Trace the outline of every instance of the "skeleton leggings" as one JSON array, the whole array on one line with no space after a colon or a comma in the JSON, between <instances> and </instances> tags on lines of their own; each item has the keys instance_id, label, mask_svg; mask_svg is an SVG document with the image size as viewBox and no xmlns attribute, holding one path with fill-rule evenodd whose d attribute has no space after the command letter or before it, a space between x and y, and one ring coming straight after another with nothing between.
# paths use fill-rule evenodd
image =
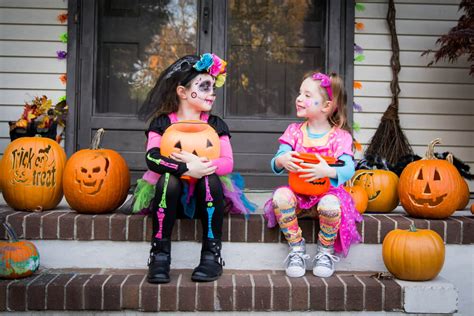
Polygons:
<instances>
[{"instance_id":1,"label":"skeleton leggings","mask_svg":"<svg viewBox=\"0 0 474 316\"><path fill-rule=\"evenodd\" d=\"M156 185L156 189L152 215L153 221L153 232L152 239L170 239L175 221L178 216L178 213L182 213L182 206L180 200L182 196L183 186L182 180L178 177L169 173L165 173L160 178ZM194 194L196 201L196 211L195 216L201 219L203 235L203 239L221 239L224 208L222 185L217 175L213 174L212 175L199 179L196 184Z\"/></svg>"},{"instance_id":2,"label":"skeleton leggings","mask_svg":"<svg viewBox=\"0 0 474 316\"><path fill-rule=\"evenodd\" d=\"M297 209L297 200L295 194L288 188L284 187L276 190L273 196L273 209L281 230L289 244L299 243L302 239L302 231L298 224L298 216L302 211ZM317 208L317 216L319 217L320 229L318 239L321 245L325 247L333 247L341 221L341 211L339 199L333 195L325 195L319 202Z\"/></svg>"}]
</instances>

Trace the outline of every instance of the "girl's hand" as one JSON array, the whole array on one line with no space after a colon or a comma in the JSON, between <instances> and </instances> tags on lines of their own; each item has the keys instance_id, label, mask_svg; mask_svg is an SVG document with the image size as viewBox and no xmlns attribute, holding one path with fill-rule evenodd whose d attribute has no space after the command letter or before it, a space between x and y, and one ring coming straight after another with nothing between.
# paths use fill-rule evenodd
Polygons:
<instances>
[{"instance_id":1,"label":"girl's hand","mask_svg":"<svg viewBox=\"0 0 474 316\"><path fill-rule=\"evenodd\" d=\"M336 168L330 167L327 163L320 155L316 153L316 157L318 158L319 162L318 164L305 163L301 163L301 166L306 168L301 168L300 172L305 173L299 176L301 178L307 178L304 182L311 182L324 177L337 178Z\"/></svg>"},{"instance_id":2,"label":"girl's hand","mask_svg":"<svg viewBox=\"0 0 474 316\"><path fill-rule=\"evenodd\" d=\"M180 152L172 152L170 156L170 158L171 158L180 162L188 163L193 161L198 160L205 161L202 159L205 159L207 161L209 160L207 158L201 158L193 154L186 151L182 151Z\"/></svg>"},{"instance_id":3,"label":"girl's hand","mask_svg":"<svg viewBox=\"0 0 474 316\"><path fill-rule=\"evenodd\" d=\"M304 161L296 157L300 156L299 155L298 152L294 151L289 151L277 157L275 161L276 165L276 167L281 168L283 168L290 172L295 172L300 171L301 168L297 165L295 164L297 163L301 163Z\"/></svg>"},{"instance_id":4,"label":"girl's hand","mask_svg":"<svg viewBox=\"0 0 474 316\"><path fill-rule=\"evenodd\" d=\"M190 162L186 163L186 165L188 169L188 171L184 173L184 175L199 179L205 176L215 173L217 166L212 166L212 162L208 161L204 162L198 156L198 159L196 159Z\"/></svg>"}]
</instances>

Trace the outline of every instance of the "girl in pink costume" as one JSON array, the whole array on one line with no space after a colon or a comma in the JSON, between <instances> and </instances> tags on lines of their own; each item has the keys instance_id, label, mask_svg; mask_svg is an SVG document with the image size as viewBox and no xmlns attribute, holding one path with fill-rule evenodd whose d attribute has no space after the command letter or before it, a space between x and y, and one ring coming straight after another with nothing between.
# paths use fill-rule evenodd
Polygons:
<instances>
[{"instance_id":1,"label":"girl in pink costume","mask_svg":"<svg viewBox=\"0 0 474 316\"><path fill-rule=\"evenodd\" d=\"M356 210L351 197L344 189L343 184L354 175L354 167L352 147L352 136L345 129L347 125L345 110L346 96L341 78L335 74L328 76L319 72L313 72L304 77L296 102L297 117L306 118L305 122L291 124L279 139L280 147L271 163L274 173L282 173L285 169L289 172L303 172L299 176L309 182L329 176L331 184L329 191L320 195L312 196L294 193L289 186L280 187L274 192L272 197L265 205L265 215L269 227L279 225L290 247L290 252L286 259L286 274L291 277L300 277L305 274L306 266L305 259L309 259L306 251L301 229L298 224L298 218L303 217L319 218L320 230L318 236L317 253L314 259L313 274L320 277L329 277L334 273L334 263L340 260L334 255L334 251L347 255L351 243L361 241L355 223L363 219ZM313 153L321 161L317 164L305 163L298 157L298 153ZM340 167L330 167L321 156L328 156L337 158L345 164Z\"/></svg>"},{"instance_id":2,"label":"girl in pink costume","mask_svg":"<svg viewBox=\"0 0 474 316\"><path fill-rule=\"evenodd\" d=\"M216 97L215 88L224 85L226 73L226 62L214 54L207 53L200 56L189 55L179 59L162 72L155 86L150 92L139 113L140 117L151 120L146 135L147 135L146 162L149 169L138 182L134 194L133 213L149 213L153 221L152 243L148 265L148 283L170 283L171 243L171 236L176 218L200 218L202 225L203 237L200 263L192 272L192 280L201 282L214 281L222 274L223 261L221 257L221 243L224 208L228 208L232 212L245 214L256 207L247 201L241 190L243 184L242 179L231 175L233 167L233 158L229 130L225 122L217 116L209 114ZM161 138L166 129L172 124L182 120L200 120L209 124L218 133L220 144L220 157L212 160L184 151L172 153L170 157L163 156L160 151ZM180 176L188 176L197 180L193 181L183 180Z\"/></svg>"}]
</instances>

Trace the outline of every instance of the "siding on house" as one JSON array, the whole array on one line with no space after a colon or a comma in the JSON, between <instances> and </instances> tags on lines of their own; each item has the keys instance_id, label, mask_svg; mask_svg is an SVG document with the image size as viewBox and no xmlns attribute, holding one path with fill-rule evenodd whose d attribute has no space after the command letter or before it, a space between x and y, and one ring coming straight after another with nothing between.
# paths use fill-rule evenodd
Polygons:
<instances>
[{"instance_id":1,"label":"siding on house","mask_svg":"<svg viewBox=\"0 0 474 316\"><path fill-rule=\"evenodd\" d=\"M466 57L453 64L442 62L426 67L432 58L419 56L425 49L436 49L435 43L439 36L448 32L457 22L462 13L458 11L460 0L396 0L396 24L400 49L401 70L399 77L401 91L399 112L401 125L416 154L421 156L425 153L427 144L433 139L439 136L442 140L442 146L436 148L440 152L449 151L466 162L474 169L474 78L469 75L469 64ZM365 11L356 11L356 22L363 22L365 26L364 30L355 31L355 43L364 49L365 61L355 63L354 79L362 83L362 89L354 91L354 101L362 106L363 111L354 113L354 121L361 125L360 132L355 132L355 136L363 145L365 149L379 124L381 116L391 101L390 83L392 76L390 65L391 49L389 31L386 21L388 0L366 0L357 2L365 6ZM470 192L474 191L474 181L470 181Z\"/></svg>"},{"instance_id":2,"label":"siding on house","mask_svg":"<svg viewBox=\"0 0 474 316\"><path fill-rule=\"evenodd\" d=\"M441 136L443 143L437 151L450 151L474 168L474 79L468 75L469 64L465 57L454 64L442 62L426 68L430 58L419 56L424 49L435 48L436 39L456 24L460 14L458 7L460 0L396 0L398 37L401 51L400 56L402 68L400 75L400 122L416 153L420 155L424 154L427 142ZM68 26L57 21L57 15L67 10L67 0L0 0L0 156L9 142L7 121L16 120L21 113L23 104L35 96L45 94L56 102L65 94L65 86L59 81L59 76L66 72L66 61L57 60L55 51L66 50L66 44L60 42L59 35L67 31ZM365 61L355 63L355 80L361 81L363 88L354 92L355 102L362 105L363 111L354 113L354 120L360 124L361 130L354 135L366 147L379 123L380 117L390 103L390 89L391 71L389 64L391 53L389 33L386 23L387 0L365 0L357 2L365 5L365 11L356 11L356 21L365 23L365 30L356 31L355 43L364 48ZM470 190L474 192L474 182L470 181Z\"/></svg>"},{"instance_id":3,"label":"siding on house","mask_svg":"<svg viewBox=\"0 0 474 316\"><path fill-rule=\"evenodd\" d=\"M46 95L55 103L66 94L66 87L59 79L62 74L66 73L66 60L57 60L56 51L62 50L67 52L67 44L62 43L59 38L61 34L67 32L67 24L61 24L56 17L60 14L67 12L67 0L0 0L0 158L9 142L9 132L8 121L15 121L20 117L25 101L30 101L36 96Z\"/></svg>"}]
</instances>

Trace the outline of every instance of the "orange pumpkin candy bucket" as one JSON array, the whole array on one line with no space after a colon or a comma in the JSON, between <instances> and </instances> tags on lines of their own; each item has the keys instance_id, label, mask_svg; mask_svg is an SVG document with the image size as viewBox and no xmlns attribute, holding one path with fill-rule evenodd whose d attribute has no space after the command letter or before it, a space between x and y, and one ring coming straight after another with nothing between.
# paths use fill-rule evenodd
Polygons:
<instances>
[{"instance_id":1,"label":"orange pumpkin candy bucket","mask_svg":"<svg viewBox=\"0 0 474 316\"><path fill-rule=\"evenodd\" d=\"M300 178L300 175L305 174L304 172L290 172L288 178L288 182L291 189L296 193L306 195L320 195L328 191L330 187L330 181L328 177L318 179L307 183L305 178ZM320 162L314 153L299 153L298 158L302 159L306 163L318 164ZM324 156L320 156L331 166L343 166L344 162L332 157ZM300 165L297 163L298 167Z\"/></svg>"},{"instance_id":2,"label":"orange pumpkin candy bucket","mask_svg":"<svg viewBox=\"0 0 474 316\"><path fill-rule=\"evenodd\" d=\"M162 136L160 148L161 154L166 157L170 157L173 152L179 152L182 150L196 155L200 157L205 157L210 160L220 158L220 142L219 137L213 127L203 121L193 120L186 120L171 124L165 131ZM182 176L183 179L189 179L189 176Z\"/></svg>"}]
</instances>

